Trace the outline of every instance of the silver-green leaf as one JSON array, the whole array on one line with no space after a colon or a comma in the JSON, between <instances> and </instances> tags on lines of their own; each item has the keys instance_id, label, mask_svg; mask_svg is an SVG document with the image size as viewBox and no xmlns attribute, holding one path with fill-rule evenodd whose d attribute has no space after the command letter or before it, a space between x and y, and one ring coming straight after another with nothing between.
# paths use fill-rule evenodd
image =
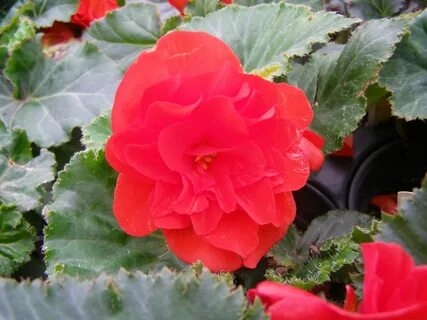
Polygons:
<instances>
[{"instance_id":1,"label":"silver-green leaf","mask_svg":"<svg viewBox=\"0 0 427 320\"><path fill-rule=\"evenodd\" d=\"M405 0L346 0L348 11L351 16L366 19L377 19L386 17L390 17L398 13L402 8L405 4Z\"/></svg>"},{"instance_id":2,"label":"silver-green leaf","mask_svg":"<svg viewBox=\"0 0 427 320\"><path fill-rule=\"evenodd\" d=\"M70 21L71 16L76 12L79 1L77 0L33 0L34 4L34 7L32 15L36 24L40 27L49 27L53 25L54 21L61 21L66 22Z\"/></svg>"},{"instance_id":3,"label":"silver-green leaf","mask_svg":"<svg viewBox=\"0 0 427 320\"><path fill-rule=\"evenodd\" d=\"M266 69L276 68L276 74L286 71L290 57L303 56L310 52L313 44L328 42L332 34L347 28L359 20L346 18L331 12L324 12L312 13L308 7L281 3L273 3L250 7L242 7L230 6L210 14L204 18L195 18L189 23L180 28L195 31L205 31L219 38L228 44L239 58L246 71L253 71L261 73Z\"/></svg>"},{"instance_id":4,"label":"silver-green leaf","mask_svg":"<svg viewBox=\"0 0 427 320\"><path fill-rule=\"evenodd\" d=\"M21 128L26 132L30 140L43 147L48 147L61 144L69 140L69 134L74 127L85 125L100 114L102 110L111 107L117 85L122 76L120 68L110 59L99 53L98 49L93 44L85 43L71 43L60 51L56 52L56 56L49 58L44 55L39 39L35 39L27 42L13 52L7 63L5 72L13 86L5 79L0 80L0 119L10 128Z\"/></svg>"},{"instance_id":5,"label":"silver-green leaf","mask_svg":"<svg viewBox=\"0 0 427 320\"><path fill-rule=\"evenodd\" d=\"M157 8L154 4L142 3L133 3L109 13L102 19L93 22L87 32L87 38L96 44L100 51L114 60L124 69L143 51L154 46L161 35L161 23L159 14Z\"/></svg>"},{"instance_id":6,"label":"silver-green leaf","mask_svg":"<svg viewBox=\"0 0 427 320\"><path fill-rule=\"evenodd\" d=\"M254 313L258 317L245 315L246 300L241 289L231 290L225 281L221 281L214 276L204 271L199 278L190 273L177 275L166 269L157 274L144 275L140 272L128 273L122 269L116 276L108 276L103 274L92 280L83 281L67 277L52 279L47 283L38 280L31 283L25 282L18 283L14 281L5 279L0 279L0 318L12 320L25 319L29 320L38 319L54 320L59 319L113 319L176 320L203 319L208 320L233 320L242 319L243 314L245 319L260 319L261 312Z\"/></svg>"},{"instance_id":7,"label":"silver-green leaf","mask_svg":"<svg viewBox=\"0 0 427 320\"><path fill-rule=\"evenodd\" d=\"M111 127L111 120L110 111L108 110L103 112L100 116L96 118L88 125L82 128L83 137L82 138L82 144L86 146L89 149L99 149L103 148L108 138L112 134Z\"/></svg>"},{"instance_id":8,"label":"silver-green leaf","mask_svg":"<svg viewBox=\"0 0 427 320\"><path fill-rule=\"evenodd\" d=\"M88 150L84 152L76 154L65 168L59 175L53 190L53 203L46 208L45 213L49 224L45 229L45 258L48 274L63 273L85 277L91 277L102 272L112 273L118 271L121 267L131 270L151 271L166 266L180 268L184 265L169 251L162 236L157 232L142 238L132 237L124 233L117 223L112 211L113 194L117 175L106 162L103 151Z\"/></svg>"},{"instance_id":9,"label":"silver-green leaf","mask_svg":"<svg viewBox=\"0 0 427 320\"><path fill-rule=\"evenodd\" d=\"M410 34L404 37L402 41L397 47L396 51L389 61L385 64L380 76L380 83L392 92L391 101L393 114L408 120L418 119L427 119L427 27L427 8L410 22Z\"/></svg>"},{"instance_id":10,"label":"silver-green leaf","mask_svg":"<svg viewBox=\"0 0 427 320\"><path fill-rule=\"evenodd\" d=\"M10 134L0 122L0 202L16 205L21 211L28 211L39 207L42 196L39 189L41 185L54 179L54 168L55 162L54 155L49 151L42 149L40 155L33 159L30 148L30 144L24 132L16 130Z\"/></svg>"},{"instance_id":11,"label":"silver-green leaf","mask_svg":"<svg viewBox=\"0 0 427 320\"><path fill-rule=\"evenodd\" d=\"M30 259L30 255L35 247L35 230L24 218L21 213L12 206L0 205L0 276L9 276L22 264Z\"/></svg>"},{"instance_id":12,"label":"silver-green leaf","mask_svg":"<svg viewBox=\"0 0 427 320\"><path fill-rule=\"evenodd\" d=\"M378 80L378 74L382 66L393 54L396 44L401 40L404 30L405 23L398 20L381 19L383 20L372 20L357 28L346 45L330 45L313 54L310 61L303 65L296 64L288 77L289 82L303 89L311 102L315 113L312 128L324 137L326 142L325 151L330 152L341 148L343 138L357 128L359 122L365 114L367 103L364 93L367 87Z\"/></svg>"}]
</instances>

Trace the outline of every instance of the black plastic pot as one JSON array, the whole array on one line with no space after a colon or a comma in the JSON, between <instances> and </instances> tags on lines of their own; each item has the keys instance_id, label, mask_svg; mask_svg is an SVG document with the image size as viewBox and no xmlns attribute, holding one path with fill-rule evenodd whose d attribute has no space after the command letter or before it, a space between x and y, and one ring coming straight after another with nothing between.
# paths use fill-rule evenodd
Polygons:
<instances>
[{"instance_id":1,"label":"black plastic pot","mask_svg":"<svg viewBox=\"0 0 427 320\"><path fill-rule=\"evenodd\" d=\"M410 122L405 124L402 129L403 135L390 140L384 144L380 145L367 155L356 169L354 173L348 194L348 208L354 210L365 212L371 211L370 201L375 195L396 193L399 191L411 191L415 187L419 187L422 179L427 171L427 127L426 123L420 122Z\"/></svg>"},{"instance_id":2,"label":"black plastic pot","mask_svg":"<svg viewBox=\"0 0 427 320\"><path fill-rule=\"evenodd\" d=\"M305 230L313 219L320 215L338 207L337 206L328 194L328 190L324 188L315 186L309 182L304 188L298 191L294 192L294 198L297 205L297 215L295 219L295 223L300 230Z\"/></svg>"},{"instance_id":3,"label":"black plastic pot","mask_svg":"<svg viewBox=\"0 0 427 320\"><path fill-rule=\"evenodd\" d=\"M344 209L357 210L363 212L370 212L377 210L370 205L371 200L375 195L395 193L399 191L410 191L415 187L419 187L421 181L427 170L427 123L420 121L405 122L394 119L373 127L363 127L356 130L353 135L353 157L339 157L331 155L326 158L324 164L319 172L313 174L304 188L294 193L297 209L296 225L304 230L314 218L334 209Z\"/></svg>"}]
</instances>

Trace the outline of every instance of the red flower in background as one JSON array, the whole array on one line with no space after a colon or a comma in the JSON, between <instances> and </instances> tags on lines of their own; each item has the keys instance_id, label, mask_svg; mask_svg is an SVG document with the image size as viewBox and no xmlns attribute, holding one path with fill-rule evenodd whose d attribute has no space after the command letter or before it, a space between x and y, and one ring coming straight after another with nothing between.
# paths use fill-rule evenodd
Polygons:
<instances>
[{"instance_id":1,"label":"red flower in background","mask_svg":"<svg viewBox=\"0 0 427 320\"><path fill-rule=\"evenodd\" d=\"M118 8L117 0L81 0L76 13L71 18L71 22L54 22L53 26L43 30L44 34L41 40L43 46L46 47L53 46L58 44L65 43L74 38L79 38L83 30L88 27L92 21L104 17L108 12Z\"/></svg>"},{"instance_id":2,"label":"red flower in background","mask_svg":"<svg viewBox=\"0 0 427 320\"><path fill-rule=\"evenodd\" d=\"M334 156L347 157L353 158L353 135L346 136L343 142L343 145L341 149L331 154Z\"/></svg>"},{"instance_id":3,"label":"red flower in background","mask_svg":"<svg viewBox=\"0 0 427 320\"><path fill-rule=\"evenodd\" d=\"M249 291L248 295L252 300L257 296L261 298L273 320L297 320L301 319L324 320L414 320L427 319L427 266L415 266L413 260L399 245L378 242L361 245L364 261L364 274L363 297L357 312L357 302L352 288L348 285L346 302L343 309L320 298L308 292L286 285L266 281L259 284L256 288Z\"/></svg>"},{"instance_id":4,"label":"red flower in background","mask_svg":"<svg viewBox=\"0 0 427 320\"><path fill-rule=\"evenodd\" d=\"M112 112L112 134L106 146L106 155L109 162L119 173L114 199L114 213L121 227L130 235L143 236L161 228L172 251L183 260L190 263L200 260L213 271L234 270L244 266L253 268L274 243L282 237L295 216L295 205L291 191L299 189L305 184L310 172L310 163L318 164L323 161L322 152L314 152L315 145L303 136L314 115L302 91L286 84L275 84L256 76L244 73L238 59L226 44L206 33L175 31L161 38L154 50L142 53L134 64L129 67L118 89ZM306 155L304 149L307 144L311 151Z\"/></svg>"},{"instance_id":5,"label":"red flower in background","mask_svg":"<svg viewBox=\"0 0 427 320\"><path fill-rule=\"evenodd\" d=\"M184 10L187 5L189 1L190 0L168 0L169 3L179 11L182 16L184 16Z\"/></svg>"},{"instance_id":6,"label":"red flower in background","mask_svg":"<svg viewBox=\"0 0 427 320\"><path fill-rule=\"evenodd\" d=\"M65 43L72 39L80 36L81 30L79 26L71 23L58 22L54 22L53 26L44 30L44 34L41 40L43 46L45 47L54 46L58 44Z\"/></svg>"},{"instance_id":7,"label":"red flower in background","mask_svg":"<svg viewBox=\"0 0 427 320\"><path fill-rule=\"evenodd\" d=\"M105 16L109 12L119 7L116 0L80 0L80 3L76 13L72 16L71 20L72 22L80 25L84 28L86 28L90 25L93 20L99 19Z\"/></svg>"},{"instance_id":8,"label":"red flower in background","mask_svg":"<svg viewBox=\"0 0 427 320\"><path fill-rule=\"evenodd\" d=\"M397 194L389 194L385 195L378 195L372 198L371 200L371 204L376 207L380 209L383 212L393 215L397 214L398 207Z\"/></svg>"}]
</instances>

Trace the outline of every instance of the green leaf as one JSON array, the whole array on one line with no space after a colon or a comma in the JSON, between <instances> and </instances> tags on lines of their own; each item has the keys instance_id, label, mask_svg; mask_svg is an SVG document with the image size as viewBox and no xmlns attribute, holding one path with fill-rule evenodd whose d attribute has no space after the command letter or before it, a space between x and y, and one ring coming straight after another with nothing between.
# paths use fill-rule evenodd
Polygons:
<instances>
[{"instance_id":1,"label":"green leaf","mask_svg":"<svg viewBox=\"0 0 427 320\"><path fill-rule=\"evenodd\" d=\"M316 286L324 283L330 281L332 276L346 266L354 263L356 259L360 256L357 244L345 237L332 240L327 240L318 250L318 256L308 259L303 266L288 274L283 278L282 282L307 290L309 290ZM274 276L270 279L275 280Z\"/></svg>"},{"instance_id":2,"label":"green leaf","mask_svg":"<svg viewBox=\"0 0 427 320\"><path fill-rule=\"evenodd\" d=\"M249 306L248 306L243 315L239 318L237 319L246 320L267 320L271 319L270 316L265 313L265 307L259 298L255 298L255 301Z\"/></svg>"},{"instance_id":3,"label":"green leaf","mask_svg":"<svg viewBox=\"0 0 427 320\"><path fill-rule=\"evenodd\" d=\"M35 231L31 225L25 220L20 212L16 210L14 206L0 205L0 276L9 276L21 265L29 260L31 252L35 249Z\"/></svg>"},{"instance_id":4,"label":"green leaf","mask_svg":"<svg viewBox=\"0 0 427 320\"><path fill-rule=\"evenodd\" d=\"M298 247L301 250L306 250L307 252L311 245L318 245L323 243L328 240L348 235L351 235L355 227L364 229L368 229L372 224L372 218L369 216L356 211L334 210L328 212L328 213L313 220L299 242Z\"/></svg>"},{"instance_id":5,"label":"green leaf","mask_svg":"<svg viewBox=\"0 0 427 320\"><path fill-rule=\"evenodd\" d=\"M275 245L271 250L271 252L280 265L291 267L295 267L295 265L302 264L310 257L310 251L313 246L319 247L323 243L328 240L350 235L350 237L359 243L363 240L370 241L370 239L366 239L362 235L368 233L373 233L374 229L371 217L355 211L338 210L334 210L313 220L303 235L297 230L295 226L291 226L288 230L284 238ZM371 229L366 228L371 227Z\"/></svg>"},{"instance_id":6,"label":"green leaf","mask_svg":"<svg viewBox=\"0 0 427 320\"><path fill-rule=\"evenodd\" d=\"M70 44L57 53L62 57L49 58L44 55L39 40L31 40L15 50L7 62L6 75L11 81L14 87L12 98L11 94L12 86L4 79L0 79L0 118L10 128L20 128L25 130L30 140L44 147L59 145L69 140L69 134L74 127L87 124L103 110L111 106L118 82L121 78L121 72L118 66L111 60L100 54L94 45L86 43Z\"/></svg>"},{"instance_id":7,"label":"green leaf","mask_svg":"<svg viewBox=\"0 0 427 320\"><path fill-rule=\"evenodd\" d=\"M273 247L270 251L276 261L282 266L289 267L293 267L297 266L298 262L306 258L301 251L298 245L301 240L301 235L295 226L291 225L288 229L285 236Z\"/></svg>"},{"instance_id":8,"label":"green leaf","mask_svg":"<svg viewBox=\"0 0 427 320\"><path fill-rule=\"evenodd\" d=\"M14 18L19 17L25 15L31 16L31 15L34 11L34 4L33 2L29 2L26 0L19 0L15 1L11 0L11 2L15 2L15 4L11 7L10 8L6 15L0 22L0 27L3 28L11 23L11 22Z\"/></svg>"},{"instance_id":9,"label":"green leaf","mask_svg":"<svg viewBox=\"0 0 427 320\"><path fill-rule=\"evenodd\" d=\"M93 22L88 30L88 39L95 43L103 54L108 56L121 65L124 70L141 52L153 46L161 36L161 21L156 6L152 4L138 3L134 3L108 13L104 18Z\"/></svg>"},{"instance_id":10,"label":"green leaf","mask_svg":"<svg viewBox=\"0 0 427 320\"><path fill-rule=\"evenodd\" d=\"M166 19L162 27L161 32L162 35L165 35L166 33L175 29L180 25L181 25L183 21L183 17L179 16L173 16L167 19Z\"/></svg>"},{"instance_id":11,"label":"green leaf","mask_svg":"<svg viewBox=\"0 0 427 320\"><path fill-rule=\"evenodd\" d=\"M27 17L18 15L11 20L10 24L3 26L0 30L0 52L4 52L1 56L0 64L0 68L3 68L6 62L6 57L12 54L15 49L19 47L28 40L34 38L36 34L36 30L34 24L31 19Z\"/></svg>"},{"instance_id":12,"label":"green leaf","mask_svg":"<svg viewBox=\"0 0 427 320\"><path fill-rule=\"evenodd\" d=\"M255 71L261 74L264 70L275 66L278 74L286 70L290 57L303 56L310 52L313 44L318 43L325 43L329 41L329 35L340 31L349 27L359 20L345 18L334 13L327 12L312 13L307 6L297 6L280 3L278 4L265 4L254 7L242 7L230 6L210 14L204 18L195 18L189 23L180 27L181 29L199 31L205 31L225 41L239 58L246 71Z\"/></svg>"},{"instance_id":13,"label":"green leaf","mask_svg":"<svg viewBox=\"0 0 427 320\"><path fill-rule=\"evenodd\" d=\"M201 16L203 17L207 15L212 12L216 11L219 5L219 1L217 0L190 0L185 8L185 11L186 15L195 16Z\"/></svg>"},{"instance_id":14,"label":"green leaf","mask_svg":"<svg viewBox=\"0 0 427 320\"><path fill-rule=\"evenodd\" d=\"M323 0L285 0L284 2L289 3L287 4L301 5L305 5L310 7L313 11L317 11L324 10L324 5ZM264 3L277 3L282 1L280 0L236 0L232 3L244 6L253 6Z\"/></svg>"},{"instance_id":15,"label":"green leaf","mask_svg":"<svg viewBox=\"0 0 427 320\"><path fill-rule=\"evenodd\" d=\"M27 211L37 208L40 204L41 198L42 198L40 186L45 183L54 179L54 172L53 167L55 163L53 154L43 149L39 156L24 164L19 164L0 154L0 200L5 203L16 204L20 210Z\"/></svg>"},{"instance_id":16,"label":"green leaf","mask_svg":"<svg viewBox=\"0 0 427 320\"><path fill-rule=\"evenodd\" d=\"M392 93L391 101L393 113L399 117L409 120L418 118L427 119L427 109L425 101L427 101L427 28L427 8L410 22L410 28L411 33L403 38L402 42L398 45L394 54L389 61L385 64L380 76L380 84L387 87Z\"/></svg>"},{"instance_id":17,"label":"green leaf","mask_svg":"<svg viewBox=\"0 0 427 320\"><path fill-rule=\"evenodd\" d=\"M238 5L250 7L251 6L255 6L260 4L271 3L276 3L282 1L280 0L234 0L233 3Z\"/></svg>"},{"instance_id":18,"label":"green leaf","mask_svg":"<svg viewBox=\"0 0 427 320\"><path fill-rule=\"evenodd\" d=\"M319 11L324 9L324 0L286 0L286 2L292 4L305 5L309 6L315 11Z\"/></svg>"},{"instance_id":19,"label":"green leaf","mask_svg":"<svg viewBox=\"0 0 427 320\"><path fill-rule=\"evenodd\" d=\"M405 4L405 0L346 0L347 4L348 12L354 17L365 19L377 19L386 17L390 17L398 13L402 8Z\"/></svg>"},{"instance_id":20,"label":"green leaf","mask_svg":"<svg viewBox=\"0 0 427 320\"><path fill-rule=\"evenodd\" d=\"M14 17L26 16L32 18L37 27L42 28L53 26L54 21L70 22L71 17L77 10L79 0L18 0L14 6L10 10L0 25L3 26L9 24Z\"/></svg>"},{"instance_id":21,"label":"green leaf","mask_svg":"<svg viewBox=\"0 0 427 320\"><path fill-rule=\"evenodd\" d=\"M246 300L241 289L231 290L225 283L218 280L206 271L198 278L189 273L176 275L167 270L148 276L139 272L129 273L122 270L115 276L101 275L92 281L81 281L67 277L56 279L52 279L44 283L40 281L18 283L14 281L5 279L0 279L0 318L7 319L112 319L177 320L199 319L214 320L235 320L240 318L246 306ZM258 319L253 316L244 319Z\"/></svg>"},{"instance_id":22,"label":"green leaf","mask_svg":"<svg viewBox=\"0 0 427 320\"><path fill-rule=\"evenodd\" d=\"M32 3L27 3L29 4L22 5L15 10L10 10L15 14L6 19L8 23L2 23L0 29L0 69L4 68L8 57L12 54L15 49L19 47L28 40L34 38L36 34L36 29L34 24L32 20L25 15L29 11L32 9Z\"/></svg>"},{"instance_id":23,"label":"green leaf","mask_svg":"<svg viewBox=\"0 0 427 320\"><path fill-rule=\"evenodd\" d=\"M32 158L31 146L25 134L22 130L15 130L11 133L8 132L2 123L0 123L0 155L8 158L8 161L13 162L20 164L30 161L33 157Z\"/></svg>"},{"instance_id":24,"label":"green leaf","mask_svg":"<svg viewBox=\"0 0 427 320\"><path fill-rule=\"evenodd\" d=\"M34 9L32 13L34 20L38 27L49 27L53 25L54 21L61 21L66 22L70 21L71 16L77 11L78 0L33 0L34 4Z\"/></svg>"},{"instance_id":25,"label":"green leaf","mask_svg":"<svg viewBox=\"0 0 427 320\"><path fill-rule=\"evenodd\" d=\"M312 127L315 131L324 137L326 142L325 151L330 152L341 148L343 138L357 128L359 122L365 114L367 103L364 93L366 88L372 83L376 81L383 63L387 61L393 53L396 45L402 37L404 26L404 22L397 20L384 20L372 20L361 26L355 31L346 45L330 45L312 55L310 61L303 65L295 65L288 77L289 82L303 89L310 100L314 109L315 115Z\"/></svg>"},{"instance_id":26,"label":"green leaf","mask_svg":"<svg viewBox=\"0 0 427 320\"><path fill-rule=\"evenodd\" d=\"M161 19L163 22L169 18L175 16L179 15L179 13L177 9L173 6L166 0L126 0L126 4L139 3L141 3L152 4L156 6Z\"/></svg>"},{"instance_id":27,"label":"green leaf","mask_svg":"<svg viewBox=\"0 0 427 320\"><path fill-rule=\"evenodd\" d=\"M335 210L313 220L302 238L295 230L290 229L291 233L287 234L271 251L274 257L280 265L275 269L267 269L267 279L287 283L307 290L331 280L334 276L345 267L351 266L360 255L358 249L361 242L371 242L373 236L377 230L378 223L369 216L353 211Z\"/></svg>"},{"instance_id":28,"label":"green leaf","mask_svg":"<svg viewBox=\"0 0 427 320\"><path fill-rule=\"evenodd\" d=\"M8 54L8 50L7 46L1 45L0 43L0 69L3 69L4 67L4 63L6 62Z\"/></svg>"},{"instance_id":29,"label":"green leaf","mask_svg":"<svg viewBox=\"0 0 427 320\"><path fill-rule=\"evenodd\" d=\"M399 208L397 216L393 216L384 214L382 218L383 223L380 225L378 240L388 242L396 242L403 246L406 251L413 257L418 264L427 264L427 199L427 176L422 183L421 188L414 190L414 197L410 200L403 201Z\"/></svg>"},{"instance_id":30,"label":"green leaf","mask_svg":"<svg viewBox=\"0 0 427 320\"><path fill-rule=\"evenodd\" d=\"M4 126L0 122L0 202L16 205L21 211L28 211L36 208L40 205L40 201L42 197L40 186L54 179L54 168L55 162L53 154L43 149L38 157L32 158L30 144L25 134L21 131L14 131L11 133L7 132Z\"/></svg>"},{"instance_id":31,"label":"green leaf","mask_svg":"<svg viewBox=\"0 0 427 320\"><path fill-rule=\"evenodd\" d=\"M118 225L112 211L113 194L116 180L116 173L110 168L105 159L103 151L88 150L75 155L70 162L60 174L53 190L53 203L47 207L46 212L48 225L45 229L45 257L48 274L63 273L87 277L91 277L102 272L116 272L121 267L131 270L139 269L146 271L154 270L166 266L180 268L182 265L173 254L169 252L162 236L158 233L154 233L148 236L140 238L129 236L122 231Z\"/></svg>"},{"instance_id":32,"label":"green leaf","mask_svg":"<svg viewBox=\"0 0 427 320\"><path fill-rule=\"evenodd\" d=\"M99 149L103 148L109 136L112 134L111 129L111 121L110 110L106 110L108 111L102 113L99 117L95 118L90 124L82 128L83 133L82 142L88 149Z\"/></svg>"}]
</instances>

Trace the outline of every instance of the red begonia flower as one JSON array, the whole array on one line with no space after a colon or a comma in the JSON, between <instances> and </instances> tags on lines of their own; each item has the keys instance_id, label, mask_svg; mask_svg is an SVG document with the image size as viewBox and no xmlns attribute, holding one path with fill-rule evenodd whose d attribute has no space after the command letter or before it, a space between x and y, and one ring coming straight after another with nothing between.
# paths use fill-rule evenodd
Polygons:
<instances>
[{"instance_id":1,"label":"red begonia flower","mask_svg":"<svg viewBox=\"0 0 427 320\"><path fill-rule=\"evenodd\" d=\"M46 47L54 46L63 43L67 42L74 38L79 38L83 30L89 26L92 21L103 17L110 11L118 8L117 1L115 0L81 0L76 13L71 18L71 22L60 22L56 21L52 26L43 30L44 34L41 39L42 45Z\"/></svg>"},{"instance_id":2,"label":"red begonia flower","mask_svg":"<svg viewBox=\"0 0 427 320\"><path fill-rule=\"evenodd\" d=\"M313 171L318 171L322 165L324 161L324 157L323 153L321 149L323 148L324 144L324 139L319 135L310 130L306 130L303 135L303 138L299 146L305 151L305 153L309 155L308 159L309 161L310 169Z\"/></svg>"},{"instance_id":3,"label":"red begonia flower","mask_svg":"<svg viewBox=\"0 0 427 320\"><path fill-rule=\"evenodd\" d=\"M53 26L43 30L43 35L41 39L42 45L46 47L54 46L58 44L65 43L72 39L79 37L81 33L80 27L72 23L58 22L54 22Z\"/></svg>"},{"instance_id":4,"label":"red begonia flower","mask_svg":"<svg viewBox=\"0 0 427 320\"><path fill-rule=\"evenodd\" d=\"M397 194L389 194L385 195L378 195L372 198L370 203L374 206L378 208L383 212L387 213L391 215L395 215L397 212L398 203L397 202Z\"/></svg>"},{"instance_id":5,"label":"red begonia flower","mask_svg":"<svg viewBox=\"0 0 427 320\"><path fill-rule=\"evenodd\" d=\"M353 156L353 135L346 136L343 142L343 145L341 149L331 154L334 156L344 157L348 157L352 158Z\"/></svg>"},{"instance_id":6,"label":"red begonia flower","mask_svg":"<svg viewBox=\"0 0 427 320\"><path fill-rule=\"evenodd\" d=\"M71 20L72 22L80 25L84 28L88 28L93 20L99 19L105 16L108 12L113 10L119 7L116 0L80 0L79 6L76 13L72 16Z\"/></svg>"},{"instance_id":7,"label":"red begonia flower","mask_svg":"<svg viewBox=\"0 0 427 320\"><path fill-rule=\"evenodd\" d=\"M313 294L291 286L266 281L259 284L256 288L249 291L248 296L252 301L257 295L263 301L272 320L304 320L308 319L317 320L406 320L427 319L427 266L415 266L412 258L398 245L377 242L362 245L365 272L364 273L363 298L357 312L356 307L356 298L351 287L347 288L347 298L343 308L327 302Z\"/></svg>"},{"instance_id":8,"label":"red begonia flower","mask_svg":"<svg viewBox=\"0 0 427 320\"><path fill-rule=\"evenodd\" d=\"M234 270L242 266L254 268L260 259L284 234L294 218L296 210L292 192L304 186L310 172L310 163L319 161L317 153L312 150L305 152L304 134L314 114L303 92L288 84L275 84L257 76L245 74L237 57L225 43L207 33L174 31L161 38L154 50L144 52L128 69L118 89L112 112L112 134L106 146L106 155L109 162L119 173L114 199L114 213L121 227L129 234L142 237L157 229L161 229L172 251L183 260L190 263L200 260L213 271Z\"/></svg>"},{"instance_id":9,"label":"red begonia flower","mask_svg":"<svg viewBox=\"0 0 427 320\"><path fill-rule=\"evenodd\" d=\"M182 16L184 16L184 10L187 5L189 1L190 0L168 0L169 3L179 11Z\"/></svg>"}]
</instances>

